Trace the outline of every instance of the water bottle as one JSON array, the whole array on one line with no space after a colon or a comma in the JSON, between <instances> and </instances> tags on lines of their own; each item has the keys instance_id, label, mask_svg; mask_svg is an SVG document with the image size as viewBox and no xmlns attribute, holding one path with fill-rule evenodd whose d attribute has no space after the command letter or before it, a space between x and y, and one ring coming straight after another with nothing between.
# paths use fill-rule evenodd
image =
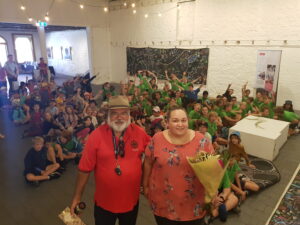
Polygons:
<instances>
[{"instance_id":1,"label":"water bottle","mask_svg":"<svg viewBox=\"0 0 300 225\"><path fill-rule=\"evenodd\" d=\"M75 208L74 211L75 214L78 215L86 208L86 204L83 202L79 202Z\"/></svg>"}]
</instances>

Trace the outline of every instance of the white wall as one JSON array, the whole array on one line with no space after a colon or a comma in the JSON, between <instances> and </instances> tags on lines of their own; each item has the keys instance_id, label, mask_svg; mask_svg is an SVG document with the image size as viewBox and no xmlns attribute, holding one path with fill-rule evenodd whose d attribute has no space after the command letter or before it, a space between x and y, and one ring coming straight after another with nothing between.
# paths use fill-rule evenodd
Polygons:
<instances>
[{"instance_id":1,"label":"white wall","mask_svg":"<svg viewBox=\"0 0 300 225\"><path fill-rule=\"evenodd\" d=\"M86 6L84 10L79 9L78 1L60 0L56 0L53 5L49 13L50 19L49 25L80 26L88 27L89 32L88 36L88 40L92 40L88 47L91 49L90 58L93 66L90 68L94 74L99 72L101 76L93 81L93 83L100 83L110 80L110 42L108 24L108 14L103 12L103 7L90 7ZM44 17L49 9L51 1L47 0L40 0L36 1L28 0L0 0L0 22L23 23L28 23L28 17L31 17L35 20L44 20ZM106 0L85 0L84 2L87 4L100 6L105 4ZM25 13L19 9L21 2L27 7Z\"/></svg>"},{"instance_id":2,"label":"white wall","mask_svg":"<svg viewBox=\"0 0 300 225\"><path fill-rule=\"evenodd\" d=\"M38 34L37 32L19 31L21 30L15 31L0 30L0 36L1 36L6 40L7 44L7 48L8 54L12 54L14 57L15 60L16 58L13 40L13 34L31 34L33 38L33 42L35 58L35 61L39 61L40 56L41 58L40 43Z\"/></svg>"},{"instance_id":3,"label":"white wall","mask_svg":"<svg viewBox=\"0 0 300 225\"><path fill-rule=\"evenodd\" d=\"M89 61L88 50L87 37L86 30L71 30L67 31L61 31L46 33L46 44L47 48L53 47L53 59L48 59L48 64L53 66L57 73L71 76L75 76L77 74L82 74L89 70ZM72 60L62 59L61 51L61 47L66 48L72 47Z\"/></svg>"},{"instance_id":4,"label":"white wall","mask_svg":"<svg viewBox=\"0 0 300 225\"><path fill-rule=\"evenodd\" d=\"M300 21L298 17L300 13L300 0L294 0L215 0L198 0L194 2L182 4L180 10L176 9L176 3L168 3L141 7L137 7L137 14L133 15L131 9L110 12L111 50L111 71L112 80L119 81L126 75L126 46L139 47L172 47L199 48L208 46L210 51L207 88L212 96L223 93L228 83L232 83L238 97L240 96L241 85L248 80L250 88L254 82L257 56L257 50L282 50L277 106L282 105L286 99L293 100L294 108L300 109L300 99L296 96L300 96L300 77L298 73L300 66ZM161 18L154 14L160 12L164 13ZM149 14L148 19L143 18L145 13ZM241 40L241 44L236 44L237 40ZM283 40L287 40L288 44L283 44ZM225 39L229 42L224 44ZM255 41L253 46L251 40Z\"/></svg>"}]
</instances>

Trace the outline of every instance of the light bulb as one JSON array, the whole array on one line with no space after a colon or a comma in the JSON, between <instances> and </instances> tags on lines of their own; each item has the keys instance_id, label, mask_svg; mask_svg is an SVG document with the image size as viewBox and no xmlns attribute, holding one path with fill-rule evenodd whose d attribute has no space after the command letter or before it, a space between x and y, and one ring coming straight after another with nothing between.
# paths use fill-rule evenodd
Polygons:
<instances>
[{"instance_id":1,"label":"light bulb","mask_svg":"<svg viewBox=\"0 0 300 225\"><path fill-rule=\"evenodd\" d=\"M108 8L106 7L104 7L104 12L108 12Z\"/></svg>"},{"instance_id":2,"label":"light bulb","mask_svg":"<svg viewBox=\"0 0 300 225\"><path fill-rule=\"evenodd\" d=\"M145 14L144 17L147 18L148 18L148 14Z\"/></svg>"},{"instance_id":3,"label":"light bulb","mask_svg":"<svg viewBox=\"0 0 300 225\"><path fill-rule=\"evenodd\" d=\"M133 9L136 5L134 4L136 3L133 3L131 5Z\"/></svg>"},{"instance_id":4,"label":"light bulb","mask_svg":"<svg viewBox=\"0 0 300 225\"><path fill-rule=\"evenodd\" d=\"M137 11L135 10L133 10L133 14L136 14Z\"/></svg>"},{"instance_id":5,"label":"light bulb","mask_svg":"<svg viewBox=\"0 0 300 225\"><path fill-rule=\"evenodd\" d=\"M163 15L160 13L157 15L160 17Z\"/></svg>"},{"instance_id":6,"label":"light bulb","mask_svg":"<svg viewBox=\"0 0 300 225\"><path fill-rule=\"evenodd\" d=\"M45 16L44 19L48 22L50 20L49 16Z\"/></svg>"},{"instance_id":7,"label":"light bulb","mask_svg":"<svg viewBox=\"0 0 300 225\"><path fill-rule=\"evenodd\" d=\"M178 3L177 6L178 11L181 7Z\"/></svg>"},{"instance_id":8,"label":"light bulb","mask_svg":"<svg viewBox=\"0 0 300 225\"><path fill-rule=\"evenodd\" d=\"M25 9L26 11L26 7L22 5L20 8L20 9L24 11Z\"/></svg>"},{"instance_id":9,"label":"light bulb","mask_svg":"<svg viewBox=\"0 0 300 225\"><path fill-rule=\"evenodd\" d=\"M126 8L127 4L125 1L123 4Z\"/></svg>"},{"instance_id":10,"label":"light bulb","mask_svg":"<svg viewBox=\"0 0 300 225\"><path fill-rule=\"evenodd\" d=\"M34 20L32 18L28 18L28 21L31 22Z\"/></svg>"},{"instance_id":11,"label":"light bulb","mask_svg":"<svg viewBox=\"0 0 300 225\"><path fill-rule=\"evenodd\" d=\"M83 9L84 9L84 5L82 4L80 4L80 8Z\"/></svg>"}]
</instances>

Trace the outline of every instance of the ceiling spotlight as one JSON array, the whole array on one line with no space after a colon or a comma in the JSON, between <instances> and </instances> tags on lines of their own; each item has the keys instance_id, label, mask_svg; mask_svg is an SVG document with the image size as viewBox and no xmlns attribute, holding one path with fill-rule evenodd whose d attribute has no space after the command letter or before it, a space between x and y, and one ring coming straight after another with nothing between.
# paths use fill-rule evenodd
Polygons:
<instances>
[{"instance_id":1,"label":"ceiling spotlight","mask_svg":"<svg viewBox=\"0 0 300 225\"><path fill-rule=\"evenodd\" d=\"M20 8L20 9L24 11L25 9L26 11L26 7L22 5Z\"/></svg>"},{"instance_id":2,"label":"ceiling spotlight","mask_svg":"<svg viewBox=\"0 0 300 225\"><path fill-rule=\"evenodd\" d=\"M145 14L144 17L147 18L148 18L148 14Z\"/></svg>"},{"instance_id":3,"label":"ceiling spotlight","mask_svg":"<svg viewBox=\"0 0 300 225\"><path fill-rule=\"evenodd\" d=\"M135 10L133 10L133 14L136 14L137 11Z\"/></svg>"},{"instance_id":4,"label":"ceiling spotlight","mask_svg":"<svg viewBox=\"0 0 300 225\"><path fill-rule=\"evenodd\" d=\"M163 15L160 13L157 15L160 17Z\"/></svg>"},{"instance_id":5,"label":"ceiling spotlight","mask_svg":"<svg viewBox=\"0 0 300 225\"><path fill-rule=\"evenodd\" d=\"M123 4L126 8L127 4L125 1Z\"/></svg>"},{"instance_id":6,"label":"ceiling spotlight","mask_svg":"<svg viewBox=\"0 0 300 225\"><path fill-rule=\"evenodd\" d=\"M137 5L134 3L131 4L132 8L133 8Z\"/></svg>"},{"instance_id":7,"label":"ceiling spotlight","mask_svg":"<svg viewBox=\"0 0 300 225\"><path fill-rule=\"evenodd\" d=\"M49 16L46 15L44 18L47 22L50 20Z\"/></svg>"},{"instance_id":8,"label":"ceiling spotlight","mask_svg":"<svg viewBox=\"0 0 300 225\"><path fill-rule=\"evenodd\" d=\"M28 18L28 21L31 22L34 20L32 18Z\"/></svg>"},{"instance_id":9,"label":"ceiling spotlight","mask_svg":"<svg viewBox=\"0 0 300 225\"><path fill-rule=\"evenodd\" d=\"M108 12L108 8L106 7L104 7L104 12Z\"/></svg>"},{"instance_id":10,"label":"ceiling spotlight","mask_svg":"<svg viewBox=\"0 0 300 225\"><path fill-rule=\"evenodd\" d=\"M82 4L81 4L78 6L82 9L84 9L84 5Z\"/></svg>"}]
</instances>

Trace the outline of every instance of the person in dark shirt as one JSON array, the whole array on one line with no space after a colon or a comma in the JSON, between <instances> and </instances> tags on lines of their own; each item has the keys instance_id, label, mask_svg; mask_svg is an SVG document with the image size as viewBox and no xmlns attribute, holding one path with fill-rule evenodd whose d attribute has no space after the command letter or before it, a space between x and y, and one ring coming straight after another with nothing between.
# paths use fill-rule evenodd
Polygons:
<instances>
[{"instance_id":1,"label":"person in dark shirt","mask_svg":"<svg viewBox=\"0 0 300 225\"><path fill-rule=\"evenodd\" d=\"M232 95L234 92L235 91L231 88L230 88L232 84L229 84L224 94L222 95L225 97L226 97L228 102L231 102Z\"/></svg>"},{"instance_id":2,"label":"person in dark shirt","mask_svg":"<svg viewBox=\"0 0 300 225\"><path fill-rule=\"evenodd\" d=\"M60 177L60 173L56 172L59 168L61 166L57 163L54 163L50 160L55 152L49 152L44 146L44 139L41 137L36 137L34 138L33 139L33 146L27 153L24 160L25 168L24 173L25 179L27 182L31 182L37 184L40 182L38 181L49 180L54 179Z\"/></svg>"}]
</instances>

